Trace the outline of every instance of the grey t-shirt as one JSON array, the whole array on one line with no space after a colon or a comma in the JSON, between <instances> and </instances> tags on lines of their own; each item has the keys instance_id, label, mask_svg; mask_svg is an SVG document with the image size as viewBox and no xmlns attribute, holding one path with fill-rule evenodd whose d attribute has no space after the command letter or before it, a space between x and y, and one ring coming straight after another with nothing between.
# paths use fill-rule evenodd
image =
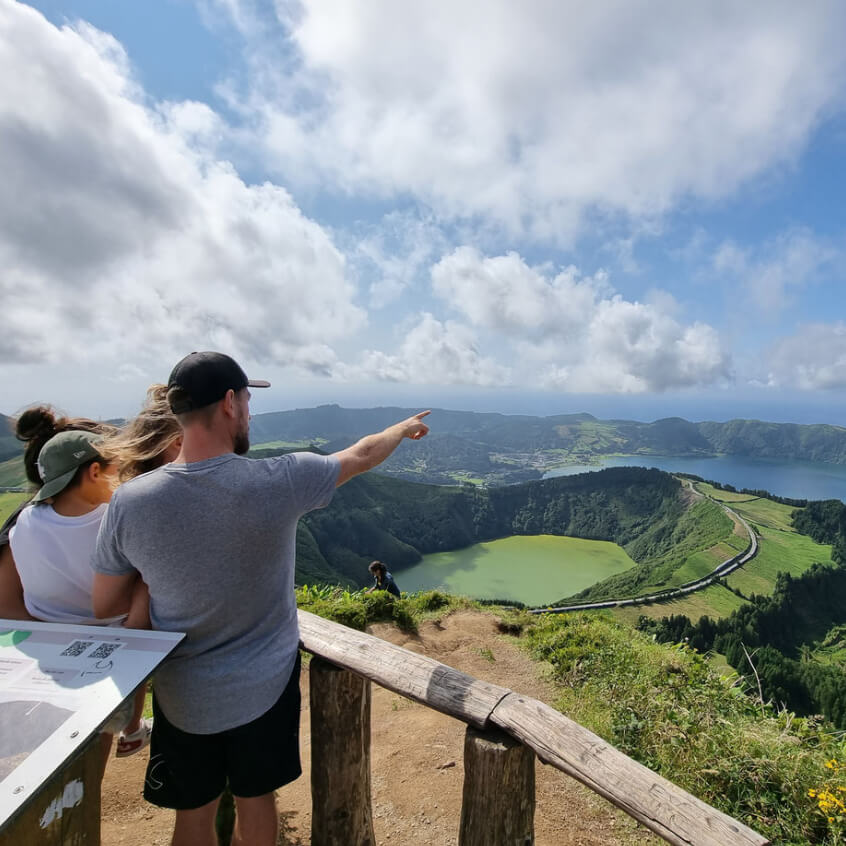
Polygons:
<instances>
[{"instance_id":1,"label":"grey t-shirt","mask_svg":"<svg viewBox=\"0 0 846 846\"><path fill-rule=\"evenodd\" d=\"M138 571L149 587L151 620L155 629L186 632L186 638L155 673L156 698L169 720L183 730L200 734L214 733L245 724L266 712L277 700L290 677L299 644L294 587L296 524L301 515L330 503L341 466L336 458L308 453L294 453L260 461L229 454L191 464L170 464L127 482L116 491L101 526L92 563L96 572L115 575Z\"/></svg>"}]
</instances>

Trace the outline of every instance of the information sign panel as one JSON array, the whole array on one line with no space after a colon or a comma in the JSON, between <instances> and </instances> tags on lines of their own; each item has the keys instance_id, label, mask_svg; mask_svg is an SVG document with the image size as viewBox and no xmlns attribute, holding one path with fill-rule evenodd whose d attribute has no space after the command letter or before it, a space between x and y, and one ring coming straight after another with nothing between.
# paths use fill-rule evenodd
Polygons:
<instances>
[{"instance_id":1,"label":"information sign panel","mask_svg":"<svg viewBox=\"0 0 846 846\"><path fill-rule=\"evenodd\" d=\"M120 705L154 670L185 635L178 633L126 629L121 627L83 626L17 621L0 619L0 831L6 826L49 778L84 744L91 738ZM74 802L75 796L67 796L67 801Z\"/></svg>"}]
</instances>

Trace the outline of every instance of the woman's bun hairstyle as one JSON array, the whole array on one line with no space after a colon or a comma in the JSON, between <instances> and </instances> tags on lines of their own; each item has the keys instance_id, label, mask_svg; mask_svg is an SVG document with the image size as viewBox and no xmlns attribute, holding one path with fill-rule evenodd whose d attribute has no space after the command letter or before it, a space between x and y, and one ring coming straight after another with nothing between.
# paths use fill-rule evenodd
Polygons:
<instances>
[{"instance_id":1,"label":"woman's bun hairstyle","mask_svg":"<svg viewBox=\"0 0 846 846\"><path fill-rule=\"evenodd\" d=\"M19 416L16 423L15 432L16 437L27 444L24 455L25 472L28 479L34 485L39 486L43 483L38 470L37 463L38 455L46 442L61 430L57 426L58 420L52 409L47 406L37 406L26 410Z\"/></svg>"},{"instance_id":2,"label":"woman's bun hairstyle","mask_svg":"<svg viewBox=\"0 0 846 846\"><path fill-rule=\"evenodd\" d=\"M19 440L27 442L39 437L50 437L58 431L56 427L57 417L49 406L37 406L26 410L17 418L15 435Z\"/></svg>"}]
</instances>

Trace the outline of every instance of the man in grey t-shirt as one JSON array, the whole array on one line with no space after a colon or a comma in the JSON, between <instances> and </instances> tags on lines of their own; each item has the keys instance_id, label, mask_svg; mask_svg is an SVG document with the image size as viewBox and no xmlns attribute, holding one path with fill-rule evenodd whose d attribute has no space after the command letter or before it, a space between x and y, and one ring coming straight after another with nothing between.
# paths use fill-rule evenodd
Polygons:
<instances>
[{"instance_id":1,"label":"man in grey t-shirt","mask_svg":"<svg viewBox=\"0 0 846 846\"><path fill-rule=\"evenodd\" d=\"M404 438L418 439L426 434L425 411L328 457L302 452L257 461L243 457L249 447L249 387L268 387L267 382L251 382L233 359L219 353L192 353L175 366L169 381L169 402L183 429L182 451L173 463L125 483L115 494L102 524L94 557L94 611L100 617L126 611L138 574L150 589L150 616L155 628L186 632L185 640L155 674L154 727L145 791L148 801L177 810L173 844L215 844L214 821L218 799L228 781L237 802L236 843L276 844L277 818L273 791L300 775L299 750L298 630L294 592L295 531L299 516L328 504L336 487L385 460Z\"/></svg>"}]
</instances>

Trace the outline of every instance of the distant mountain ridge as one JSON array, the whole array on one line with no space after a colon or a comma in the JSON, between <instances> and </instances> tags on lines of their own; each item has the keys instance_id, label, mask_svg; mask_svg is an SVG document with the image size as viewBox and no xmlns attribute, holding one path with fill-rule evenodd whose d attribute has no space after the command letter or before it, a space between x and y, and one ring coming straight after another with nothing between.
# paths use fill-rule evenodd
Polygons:
<instances>
[{"instance_id":1,"label":"distant mountain ridge","mask_svg":"<svg viewBox=\"0 0 846 846\"><path fill-rule=\"evenodd\" d=\"M413 480L440 483L461 481L460 476L475 476L489 484L517 482L537 478L555 464L589 462L608 454L687 456L731 455L806 460L846 465L846 428L827 424L791 424L738 419L722 423L710 421L695 423L674 416L649 423L623 420L600 420L587 413L539 417L436 409L431 416L432 434L409 450L398 450L381 470ZM333 404L319 407L256 415L251 422L251 440L256 444L273 441L317 441L326 452L341 448L363 435L378 430L419 410L399 407L348 409Z\"/></svg>"},{"instance_id":2,"label":"distant mountain ridge","mask_svg":"<svg viewBox=\"0 0 846 846\"><path fill-rule=\"evenodd\" d=\"M797 424L738 419L722 423L710 421L695 423L675 416L647 423L627 420L601 420L585 413L538 416L433 409L431 436L412 447L398 450L381 469L385 472L415 481L443 483L477 479L490 485L525 481L542 476L544 471L557 464L595 461L600 456L613 454L709 457L718 455L794 459L846 464L846 428L827 424ZM251 420L251 439L254 445L277 442L296 444L318 443L325 452L343 448L362 436L381 429L420 410L393 406L357 409L331 404L310 408L258 414ZM23 446L13 437L10 418L0 415L0 461L21 454Z\"/></svg>"}]
</instances>

